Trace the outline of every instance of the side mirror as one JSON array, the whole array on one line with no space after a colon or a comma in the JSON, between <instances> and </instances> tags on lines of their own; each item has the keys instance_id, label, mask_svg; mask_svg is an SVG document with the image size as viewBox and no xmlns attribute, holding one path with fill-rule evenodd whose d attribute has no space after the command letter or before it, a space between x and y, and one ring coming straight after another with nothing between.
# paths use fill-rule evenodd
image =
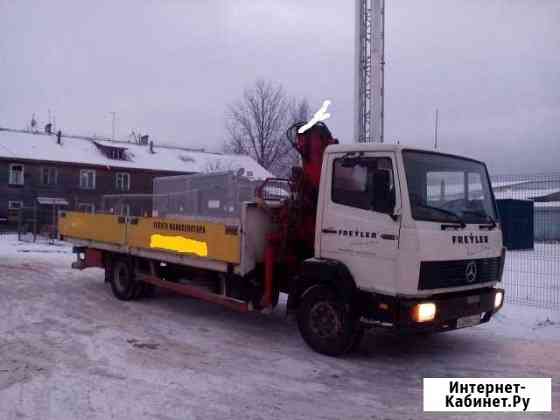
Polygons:
<instances>
[{"instance_id":1,"label":"side mirror","mask_svg":"<svg viewBox=\"0 0 560 420\"><path fill-rule=\"evenodd\" d=\"M372 206L374 211L382 213L393 214L395 203L395 193L393 189L391 189L390 182L390 173L386 170L374 170L372 182L373 186L373 199Z\"/></svg>"}]
</instances>

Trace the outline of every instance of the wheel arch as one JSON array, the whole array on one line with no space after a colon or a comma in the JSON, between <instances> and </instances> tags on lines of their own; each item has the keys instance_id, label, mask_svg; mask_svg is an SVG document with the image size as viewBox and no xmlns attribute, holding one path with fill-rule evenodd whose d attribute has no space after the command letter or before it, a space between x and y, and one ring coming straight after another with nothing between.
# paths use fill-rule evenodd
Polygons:
<instances>
[{"instance_id":1,"label":"wheel arch","mask_svg":"<svg viewBox=\"0 0 560 420\"><path fill-rule=\"evenodd\" d=\"M354 279L347 266L340 261L325 259L312 258L303 262L300 275L294 279L291 289L289 299L289 308L297 308L303 295L311 288L316 285L322 285L330 287L345 303L351 303L355 298L358 290Z\"/></svg>"}]
</instances>

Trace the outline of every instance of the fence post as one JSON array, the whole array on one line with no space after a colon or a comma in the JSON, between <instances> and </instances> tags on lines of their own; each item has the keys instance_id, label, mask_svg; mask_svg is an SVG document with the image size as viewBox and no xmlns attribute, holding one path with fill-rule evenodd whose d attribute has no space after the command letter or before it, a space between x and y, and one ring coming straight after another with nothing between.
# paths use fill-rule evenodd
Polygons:
<instances>
[{"instance_id":1,"label":"fence post","mask_svg":"<svg viewBox=\"0 0 560 420\"><path fill-rule=\"evenodd\" d=\"M57 227L57 208L56 204L53 204L52 209L53 215L53 225L50 235L51 233L51 237L49 239L54 243L55 238L58 236Z\"/></svg>"},{"instance_id":2,"label":"fence post","mask_svg":"<svg viewBox=\"0 0 560 420\"><path fill-rule=\"evenodd\" d=\"M33 240L34 244L36 242L37 232L37 202L35 201L33 209Z\"/></svg>"},{"instance_id":3,"label":"fence post","mask_svg":"<svg viewBox=\"0 0 560 420\"><path fill-rule=\"evenodd\" d=\"M23 226L23 219L22 221L23 215L22 217L23 208L19 208L21 209L18 209L18 241L21 241L21 237Z\"/></svg>"}]
</instances>

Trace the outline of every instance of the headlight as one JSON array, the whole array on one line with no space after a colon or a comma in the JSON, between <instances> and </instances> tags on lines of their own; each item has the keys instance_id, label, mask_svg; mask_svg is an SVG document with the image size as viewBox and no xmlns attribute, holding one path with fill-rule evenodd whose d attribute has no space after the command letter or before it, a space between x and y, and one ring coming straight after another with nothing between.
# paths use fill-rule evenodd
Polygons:
<instances>
[{"instance_id":1,"label":"headlight","mask_svg":"<svg viewBox=\"0 0 560 420\"><path fill-rule=\"evenodd\" d=\"M436 313L436 307L435 303L423 303L415 305L412 309L412 319L418 322L426 322L434 320Z\"/></svg>"},{"instance_id":2,"label":"headlight","mask_svg":"<svg viewBox=\"0 0 560 420\"><path fill-rule=\"evenodd\" d=\"M497 291L495 295L494 308L495 309L497 309L502 305L503 301L503 292L501 291Z\"/></svg>"}]
</instances>

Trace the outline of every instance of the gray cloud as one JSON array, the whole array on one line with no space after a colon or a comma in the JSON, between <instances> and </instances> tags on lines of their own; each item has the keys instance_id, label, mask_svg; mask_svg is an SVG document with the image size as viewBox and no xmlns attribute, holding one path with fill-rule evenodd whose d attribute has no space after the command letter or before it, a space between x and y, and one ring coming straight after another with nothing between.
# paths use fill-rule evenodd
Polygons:
<instances>
[{"instance_id":1,"label":"gray cloud","mask_svg":"<svg viewBox=\"0 0 560 420\"><path fill-rule=\"evenodd\" d=\"M0 5L0 126L23 127L34 111L44 123L49 109L55 111L58 125L69 132L110 135L111 127L110 111L117 111L119 134L122 138L134 128L148 132L161 141L218 150L223 140L225 107L259 77L282 83L292 95L308 97L315 108L326 98L333 100L330 130L344 142L352 141L354 16L353 1L187 0L81 2L56 0L4 2ZM387 0L386 139L423 147L432 147L434 108L440 108L442 150L468 154L488 161L494 172L536 172L556 170L560 156L560 3L556 1L483 0Z\"/></svg>"}]
</instances>

